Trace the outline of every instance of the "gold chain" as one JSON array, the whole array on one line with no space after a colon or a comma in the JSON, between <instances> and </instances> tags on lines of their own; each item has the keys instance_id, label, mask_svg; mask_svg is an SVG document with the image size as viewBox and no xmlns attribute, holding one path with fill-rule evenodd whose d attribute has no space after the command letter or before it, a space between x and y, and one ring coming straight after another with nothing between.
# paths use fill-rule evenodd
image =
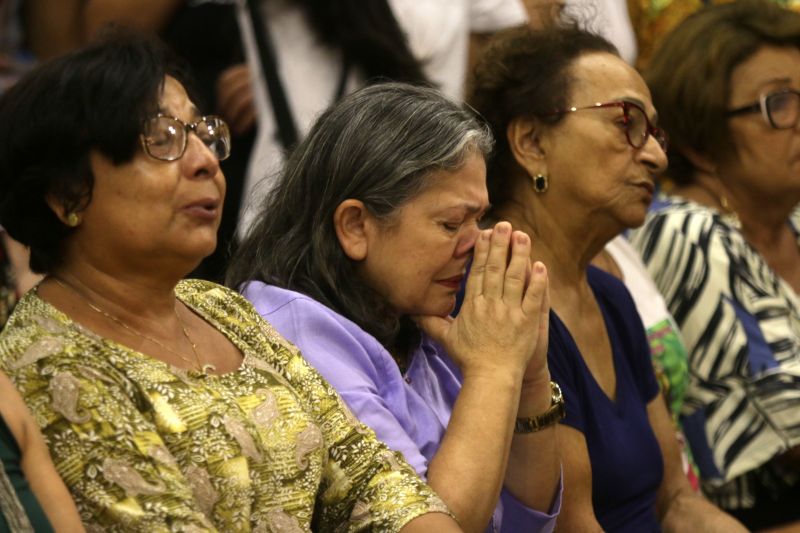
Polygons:
<instances>
[{"instance_id":1,"label":"gold chain","mask_svg":"<svg viewBox=\"0 0 800 533\"><path fill-rule=\"evenodd\" d=\"M734 217L738 218L738 214L736 212L730 205L726 196L717 192L701 181L695 181L694 184L712 197L722 209L722 214L734 216Z\"/></svg>"},{"instance_id":2,"label":"gold chain","mask_svg":"<svg viewBox=\"0 0 800 533\"><path fill-rule=\"evenodd\" d=\"M185 324L178 313L177 304L173 309L176 317L181 327L182 332L187 341L190 345L195 358L196 363L179 352L154 338L140 332L117 317L106 311L93 302L80 290L70 283L55 276L50 276L59 286L76 294L94 311L102 315L127 331L148 341L178 356L185 362L192 366L196 365L195 369L207 374L217 371L215 366L209 363L203 364L197 351L196 344L192 341Z\"/></svg>"}]
</instances>

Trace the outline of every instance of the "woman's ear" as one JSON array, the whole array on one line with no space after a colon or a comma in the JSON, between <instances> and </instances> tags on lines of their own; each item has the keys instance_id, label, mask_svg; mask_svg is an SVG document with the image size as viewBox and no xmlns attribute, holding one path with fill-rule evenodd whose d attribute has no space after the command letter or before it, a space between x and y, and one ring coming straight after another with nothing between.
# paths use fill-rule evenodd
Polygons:
<instances>
[{"instance_id":1,"label":"woman's ear","mask_svg":"<svg viewBox=\"0 0 800 533\"><path fill-rule=\"evenodd\" d=\"M340 203L333 215L334 228L341 247L346 255L354 261L361 261L366 258L368 246L368 235L367 226L369 214L362 201L354 199L348 199Z\"/></svg>"},{"instance_id":2,"label":"woman's ear","mask_svg":"<svg viewBox=\"0 0 800 533\"><path fill-rule=\"evenodd\" d=\"M543 126L541 122L536 119L519 117L512 120L509 124L506 131L507 138L511 152L518 164L531 176L539 174L547 174L545 151L542 141Z\"/></svg>"},{"instance_id":3,"label":"woman's ear","mask_svg":"<svg viewBox=\"0 0 800 533\"><path fill-rule=\"evenodd\" d=\"M70 225L70 222L74 222L75 213L67 213L65 206L63 204L55 195L49 193L45 195L45 201L48 206L62 223L66 225ZM72 215L72 218L69 216Z\"/></svg>"}]
</instances>

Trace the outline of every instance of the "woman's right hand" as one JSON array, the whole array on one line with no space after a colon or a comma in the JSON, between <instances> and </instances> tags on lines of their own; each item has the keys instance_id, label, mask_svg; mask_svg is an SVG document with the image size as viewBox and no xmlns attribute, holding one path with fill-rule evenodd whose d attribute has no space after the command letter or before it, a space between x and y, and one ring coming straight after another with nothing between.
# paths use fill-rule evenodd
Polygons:
<instances>
[{"instance_id":1,"label":"woman's right hand","mask_svg":"<svg viewBox=\"0 0 800 533\"><path fill-rule=\"evenodd\" d=\"M538 262L532 266L530 261L531 241L527 234L512 230L510 223L500 222L491 230L482 231L475 244L473 263L467 282L464 301L457 318L425 316L417 319L421 328L444 347L449 355L459 366L466 381L471 375L490 376L511 376L526 381L540 374L549 376L546 362L547 320L549 315L548 280L544 265Z\"/></svg>"}]
</instances>

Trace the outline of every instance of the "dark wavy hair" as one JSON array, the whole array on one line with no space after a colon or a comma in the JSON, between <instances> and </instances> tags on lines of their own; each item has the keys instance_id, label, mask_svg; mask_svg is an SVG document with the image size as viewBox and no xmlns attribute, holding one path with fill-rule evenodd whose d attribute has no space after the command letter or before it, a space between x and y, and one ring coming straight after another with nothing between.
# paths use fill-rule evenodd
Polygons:
<instances>
[{"instance_id":1,"label":"dark wavy hair","mask_svg":"<svg viewBox=\"0 0 800 533\"><path fill-rule=\"evenodd\" d=\"M355 263L343 252L335 231L333 217L337 207L346 199L359 199L372 214L390 224L397 211L427 187L432 171L458 169L472 153L489 154L493 143L488 127L480 121L472 110L445 97L436 90L399 83L386 83L371 86L352 93L319 117L308 135L291 154L276 184L267 197L254 224L231 260L226 280L228 286L241 289L246 282L256 280L304 293L353 321L393 352L406 353L409 336L404 333L417 332L407 318L399 317L389 308L388 303L360 278Z\"/></svg>"},{"instance_id":2,"label":"dark wavy hair","mask_svg":"<svg viewBox=\"0 0 800 533\"><path fill-rule=\"evenodd\" d=\"M60 265L64 241L74 229L63 224L45 201L48 196L59 198L68 212L81 210L90 203L94 180L89 163L89 150L96 149L117 164L131 160L139 146L138 141L143 121L156 112L165 76L171 75L186 85L185 70L160 42L151 37L116 28L108 28L94 43L35 68L0 97L0 193L0 223L10 236L30 247L30 269L40 273L50 273Z\"/></svg>"},{"instance_id":3,"label":"dark wavy hair","mask_svg":"<svg viewBox=\"0 0 800 533\"><path fill-rule=\"evenodd\" d=\"M487 184L490 200L495 207L504 204L512 190L508 180L523 172L511 152L506 133L508 126L517 117L537 118L554 124L563 119L563 115L549 115L554 111L568 107L573 80L570 75L570 65L583 54L602 52L618 55L616 48L604 38L583 29L572 23L565 24L541 30L525 28L513 29L501 32L493 39L475 69L471 86L470 102L488 121L496 137L495 155L487 166Z\"/></svg>"},{"instance_id":4,"label":"dark wavy hair","mask_svg":"<svg viewBox=\"0 0 800 533\"><path fill-rule=\"evenodd\" d=\"M405 34L399 25L389 5L388 0L294 0L305 9L307 18L317 34L323 42L341 50L347 61L360 68L368 80L387 79L418 84L430 84L422 69L422 64L410 51Z\"/></svg>"},{"instance_id":5,"label":"dark wavy hair","mask_svg":"<svg viewBox=\"0 0 800 533\"><path fill-rule=\"evenodd\" d=\"M687 149L715 158L728 156L734 149L730 134L726 112L731 90L730 81L733 70L765 45L800 47L800 14L780 7L767 0L741 0L731 3L706 7L689 16L668 34L657 49L643 74L652 92L653 103L659 112L660 125L670 134L669 167L667 175L678 184L686 184L692 181L695 169L684 153Z\"/></svg>"}]
</instances>

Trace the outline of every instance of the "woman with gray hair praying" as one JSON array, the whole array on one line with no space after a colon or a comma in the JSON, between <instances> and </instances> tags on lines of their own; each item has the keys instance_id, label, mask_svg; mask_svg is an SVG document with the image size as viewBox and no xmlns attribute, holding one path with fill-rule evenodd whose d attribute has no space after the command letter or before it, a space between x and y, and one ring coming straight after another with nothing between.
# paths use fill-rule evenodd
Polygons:
<instances>
[{"instance_id":1,"label":"woman with gray hair praying","mask_svg":"<svg viewBox=\"0 0 800 533\"><path fill-rule=\"evenodd\" d=\"M252 230L233 259L228 278L284 336L294 343L343 397L355 414L391 447L399 451L441 496L465 531L551 531L560 505L560 465L556 451L555 423L563 414L563 401L557 385L551 382L546 360L548 312L547 275L543 264L529 262L531 240L505 222L482 232L478 224L488 206L484 161L493 144L492 135L471 110L447 99L434 90L393 83L370 87L347 97L319 118L306 139L295 149ZM466 278L466 296L458 317L450 320L458 290ZM469 279L465 270L475 251Z\"/></svg>"}]
</instances>

